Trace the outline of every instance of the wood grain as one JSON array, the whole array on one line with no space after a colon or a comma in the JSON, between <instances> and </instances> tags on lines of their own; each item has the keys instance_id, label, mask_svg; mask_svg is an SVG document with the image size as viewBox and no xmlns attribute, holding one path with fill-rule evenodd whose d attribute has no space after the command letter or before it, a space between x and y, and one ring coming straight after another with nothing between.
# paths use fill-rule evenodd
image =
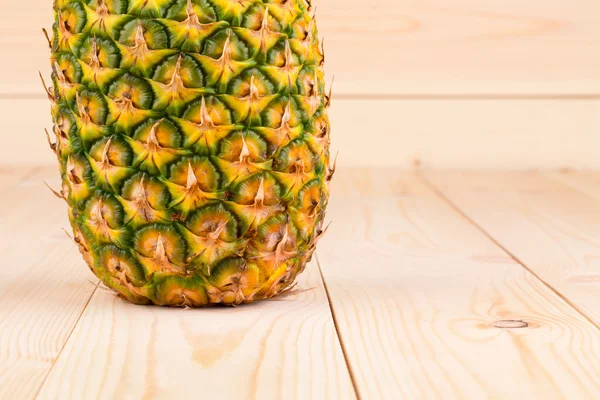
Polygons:
<instances>
[{"instance_id":1,"label":"wood grain","mask_svg":"<svg viewBox=\"0 0 600 400\"><path fill-rule=\"evenodd\" d=\"M282 298L241 307L188 310L137 306L122 301L106 290L97 291L40 393L40 399L83 399L88 398L111 399L151 398L156 399L184 399L201 397L231 399L348 399L356 397L336 333L317 265L312 263L303 274L295 291Z\"/></svg>"},{"instance_id":2,"label":"wood grain","mask_svg":"<svg viewBox=\"0 0 600 400\"><path fill-rule=\"evenodd\" d=\"M347 93L427 94L546 93L598 93L600 88L600 56L592 54L600 39L600 27L597 23L600 7L594 0L583 0L567 3L561 0L540 1L494 0L484 2L476 0L456 0L450 3L443 0L414 1L380 0L367 2L360 0L323 0L318 3L319 23L326 40L330 73L335 75L341 92Z\"/></svg>"},{"instance_id":3,"label":"wood grain","mask_svg":"<svg viewBox=\"0 0 600 400\"><path fill-rule=\"evenodd\" d=\"M600 327L600 238L600 203L597 199L558 182L544 175L531 173L512 174L502 173L433 173L426 173L426 178L436 186L470 218L529 268L593 321Z\"/></svg>"},{"instance_id":4,"label":"wood grain","mask_svg":"<svg viewBox=\"0 0 600 400\"><path fill-rule=\"evenodd\" d=\"M40 167L26 166L17 167L11 166L4 166L0 165L0 187L7 191L13 190L14 186L18 184L20 181L29 179L30 177L34 177L39 171Z\"/></svg>"},{"instance_id":5,"label":"wood grain","mask_svg":"<svg viewBox=\"0 0 600 400\"><path fill-rule=\"evenodd\" d=\"M53 196L43 185L42 179L54 183L58 174L54 169L15 168L10 170L1 170L0 177L4 190L0 200L0 399L32 399L60 352L95 288L95 279L86 267L75 246L61 230L61 226L67 226L65 205Z\"/></svg>"},{"instance_id":6,"label":"wood grain","mask_svg":"<svg viewBox=\"0 0 600 400\"><path fill-rule=\"evenodd\" d=\"M552 168L568 167L577 168L600 168L600 160L596 149L600 148L600 100L441 100L351 100L334 98L330 113L332 125L332 151L340 151L339 166L390 166L399 167L509 169ZM55 164L54 156L48 148L43 130L50 127L48 100L0 99L0 131L7 132L0 148L0 164Z\"/></svg>"},{"instance_id":7,"label":"wood grain","mask_svg":"<svg viewBox=\"0 0 600 400\"><path fill-rule=\"evenodd\" d=\"M55 156L49 148L44 132L46 128L52 135L52 121L50 115L50 104L48 99L21 99L17 98L5 99L0 99L0 132L5 132L2 136L3 144L0 148L0 164L12 169L16 166L47 165L55 166L57 161Z\"/></svg>"},{"instance_id":8,"label":"wood grain","mask_svg":"<svg viewBox=\"0 0 600 400\"><path fill-rule=\"evenodd\" d=\"M328 73L336 76L336 91L345 94L487 94L491 93L600 94L600 55L597 49L600 43L599 4L596 0L580 0L569 2L562 0L493 0L484 2L476 0L455 0L450 4L443 0L412 1L380 0L366 2L362 0L315 0L320 30L326 41ZM0 68L3 72L0 77L0 93L41 93L37 73L39 69L48 74L48 47L40 28L50 28L52 21L51 3L43 0L4 3L0 21Z\"/></svg>"},{"instance_id":9,"label":"wood grain","mask_svg":"<svg viewBox=\"0 0 600 400\"><path fill-rule=\"evenodd\" d=\"M362 397L379 399L452 398L598 398L600 394L600 335L596 327L504 252L413 176L388 170L373 169L369 172L346 169L336 178L329 213L333 225L317 251L336 318L337 326Z\"/></svg>"},{"instance_id":10,"label":"wood grain","mask_svg":"<svg viewBox=\"0 0 600 400\"><path fill-rule=\"evenodd\" d=\"M597 171L582 170L580 171L572 171L552 172L546 173L551 177L597 200L600 200L600 173Z\"/></svg>"},{"instance_id":11,"label":"wood grain","mask_svg":"<svg viewBox=\"0 0 600 400\"><path fill-rule=\"evenodd\" d=\"M600 168L600 158L597 150L600 146L600 100L512 100L482 99L452 100L448 99L432 100L334 100L330 112L332 127L332 144L334 151L340 150L340 166L387 166L407 168L422 167L434 169L461 168L518 170L536 168Z\"/></svg>"}]
</instances>

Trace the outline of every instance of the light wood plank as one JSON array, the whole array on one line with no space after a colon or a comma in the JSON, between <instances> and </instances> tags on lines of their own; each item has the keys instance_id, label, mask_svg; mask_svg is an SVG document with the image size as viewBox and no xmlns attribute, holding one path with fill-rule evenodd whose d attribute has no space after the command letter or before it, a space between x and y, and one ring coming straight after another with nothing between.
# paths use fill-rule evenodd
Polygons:
<instances>
[{"instance_id":1,"label":"light wood plank","mask_svg":"<svg viewBox=\"0 0 600 400\"><path fill-rule=\"evenodd\" d=\"M8 191L12 189L14 185L18 184L20 181L28 179L30 175L37 173L39 167L27 166L21 166L17 167L8 165L4 166L0 165L0 185L4 190Z\"/></svg>"},{"instance_id":2,"label":"light wood plank","mask_svg":"<svg viewBox=\"0 0 600 400\"><path fill-rule=\"evenodd\" d=\"M500 169L559 168L563 167L600 169L600 158L597 151L600 146L600 100L483 100L479 99L461 100L339 100L334 100L330 112L332 127L332 147L340 151L339 166L397 166L405 168L422 167L437 169L457 168Z\"/></svg>"},{"instance_id":3,"label":"light wood plank","mask_svg":"<svg viewBox=\"0 0 600 400\"><path fill-rule=\"evenodd\" d=\"M600 54L597 50L600 39L600 26L597 22L600 6L596 0L581 0L569 2L562 0L492 0L483 2L478 0L455 0L450 4L443 0L414 1L402 0L315 0L321 34L326 38L328 73L335 76L338 93L355 94L386 93L390 94L537 93L558 94L569 93L600 93ZM52 21L51 2L39 0L4 3L0 21L0 68L3 72L0 78L0 93L41 93L37 71L49 72L47 43L41 32L42 27L50 28Z\"/></svg>"},{"instance_id":4,"label":"light wood plank","mask_svg":"<svg viewBox=\"0 0 600 400\"><path fill-rule=\"evenodd\" d=\"M6 133L3 137L3 144L0 148L0 164L10 168L18 166L45 165L56 166L56 158L50 149L43 129L47 129L52 136L52 122L50 114L50 104L48 99L0 99L0 131Z\"/></svg>"},{"instance_id":5,"label":"light wood plank","mask_svg":"<svg viewBox=\"0 0 600 400\"><path fill-rule=\"evenodd\" d=\"M420 166L431 168L495 168L510 169L584 167L600 169L600 161L596 149L600 148L600 100L458 100L350 100L334 98L330 113L332 124L332 144L334 153L340 151L339 166L394 166L409 168ZM29 165L42 163L55 165L54 157L47 145L43 129L50 126L48 100L0 99L0 108L7 116L0 119L0 130L11 133L3 137L3 144L0 148L0 164L14 164Z\"/></svg>"},{"instance_id":6,"label":"light wood plank","mask_svg":"<svg viewBox=\"0 0 600 400\"><path fill-rule=\"evenodd\" d=\"M596 171L567 171L565 172L556 172L548 173L551 177L569 186L598 200L600 200L600 172Z\"/></svg>"},{"instance_id":7,"label":"light wood plank","mask_svg":"<svg viewBox=\"0 0 600 400\"><path fill-rule=\"evenodd\" d=\"M106 290L97 291L39 395L41 399L83 399L88 398L111 399L119 398L188 399L200 397L229 399L350 399L355 396L334 326L317 265L312 263L302 275L296 292L283 298L235 308L221 308L188 310L137 306L122 301Z\"/></svg>"},{"instance_id":8,"label":"light wood plank","mask_svg":"<svg viewBox=\"0 0 600 400\"><path fill-rule=\"evenodd\" d=\"M61 230L61 226L68 226L65 205L53 196L42 183L42 178L54 184L58 173L53 169L37 169L34 174L27 174L0 195L0 399L29 399L33 398L60 352L95 288L95 279L84 264L76 247ZM22 169L12 169L11 177L18 176Z\"/></svg>"},{"instance_id":9,"label":"light wood plank","mask_svg":"<svg viewBox=\"0 0 600 400\"><path fill-rule=\"evenodd\" d=\"M600 204L598 200L540 174L528 173L432 173L425 175L436 186L469 217L543 280L564 296L600 327L600 218Z\"/></svg>"},{"instance_id":10,"label":"light wood plank","mask_svg":"<svg viewBox=\"0 0 600 400\"><path fill-rule=\"evenodd\" d=\"M598 93L600 88L600 56L591 54L591 50L600 39L600 27L597 23L600 5L593 0L580 0L567 3L561 0L533 0L524 2L519 0L455 0L450 3L443 0L411 1L405 0L323 0L317 2L321 31L325 37L329 73L335 74L340 90L345 93L429 94L536 93Z\"/></svg>"},{"instance_id":11,"label":"light wood plank","mask_svg":"<svg viewBox=\"0 0 600 400\"><path fill-rule=\"evenodd\" d=\"M600 333L597 328L494 244L413 176L388 170L373 169L369 174L348 169L335 178L329 214L333 224L317 251L336 318L337 325L362 397L375 399L470 398L563 398L592 399L600 397ZM524 328L506 328L525 324Z\"/></svg>"}]
</instances>

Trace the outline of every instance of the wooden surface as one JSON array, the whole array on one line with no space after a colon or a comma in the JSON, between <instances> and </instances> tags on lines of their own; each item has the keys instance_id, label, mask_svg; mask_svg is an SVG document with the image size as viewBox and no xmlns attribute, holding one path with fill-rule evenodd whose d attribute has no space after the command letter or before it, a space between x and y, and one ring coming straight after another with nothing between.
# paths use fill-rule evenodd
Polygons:
<instances>
[{"instance_id":1,"label":"wooden surface","mask_svg":"<svg viewBox=\"0 0 600 400\"><path fill-rule=\"evenodd\" d=\"M65 206L44 188L42 181L57 182L54 168L0 168L0 183L5 191L0 200L0 398L13 399L160 399L209 397L223 399L433 399L495 398L600 399L600 240L600 173L423 172L418 174L383 168L341 169L335 179L328 217L334 223L318 248L316 259L301 276L296 290L287 296L249 306L195 310L135 306L118 299L94 278L61 228L67 226Z\"/></svg>"},{"instance_id":2,"label":"wooden surface","mask_svg":"<svg viewBox=\"0 0 600 400\"><path fill-rule=\"evenodd\" d=\"M444 398L593 398L600 395L600 337L598 328L483 234L472 224L414 176L391 171L371 170L360 174L342 175L339 190L334 192L329 215L333 224L318 253L341 337L351 366L357 366L354 373L359 393L365 398L415 399ZM501 329L504 324L528 327L517 329ZM590 291L600 295L600 286L590 285ZM376 175L380 179L371 187L365 187ZM533 253L542 249L529 241ZM512 221L504 227L509 230L518 223ZM487 214L495 214L495 208L487 208ZM494 179L488 181L489 187L494 187Z\"/></svg>"},{"instance_id":3,"label":"wooden surface","mask_svg":"<svg viewBox=\"0 0 600 400\"><path fill-rule=\"evenodd\" d=\"M480 228L517 259L526 265L528 269L551 287L600 328L600 309L597 304L600 299L600 201L550 178L531 173L518 175L501 173L483 175L475 173L452 173L434 172L425 175L448 200L461 210L466 217L476 221Z\"/></svg>"},{"instance_id":4,"label":"wooden surface","mask_svg":"<svg viewBox=\"0 0 600 400\"><path fill-rule=\"evenodd\" d=\"M125 303L107 290L97 290L41 391L39 399L133 398L190 399L195 390L203 396L218 395L224 399L349 399L354 397L354 392L336 333L317 266L312 264L297 284L301 289L286 297L246 307L199 310L182 310L154 307L140 307ZM84 365L103 366L99 368L83 368Z\"/></svg>"},{"instance_id":5,"label":"wooden surface","mask_svg":"<svg viewBox=\"0 0 600 400\"><path fill-rule=\"evenodd\" d=\"M55 169L29 168L0 169L0 184L7 195L0 196L0 399L16 399L33 397L52 368L96 288L97 280L81 262L81 257L74 244L60 228L65 225L65 206L48 197L42 179L54 184L58 179Z\"/></svg>"},{"instance_id":6,"label":"wooden surface","mask_svg":"<svg viewBox=\"0 0 600 400\"><path fill-rule=\"evenodd\" d=\"M410 168L420 165L433 168L521 169L538 168L600 168L600 158L595 150L600 147L600 5L597 0L455 0L450 3L443 0L314 0L321 36L325 37L327 82L335 75L333 106L331 110L333 147L340 152L340 166L390 166ZM29 0L4 3L0 15L0 126L3 133L0 149L0 165L54 164L45 144L43 129L50 127L48 103L38 76L38 70L49 80L48 47L40 28L52 25L51 0Z\"/></svg>"}]
</instances>

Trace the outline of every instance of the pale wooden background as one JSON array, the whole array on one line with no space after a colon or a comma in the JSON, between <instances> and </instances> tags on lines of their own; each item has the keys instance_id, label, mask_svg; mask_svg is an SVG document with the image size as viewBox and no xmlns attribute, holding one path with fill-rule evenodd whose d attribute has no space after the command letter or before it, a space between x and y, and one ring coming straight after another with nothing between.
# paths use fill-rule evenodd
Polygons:
<instances>
[{"instance_id":1,"label":"pale wooden background","mask_svg":"<svg viewBox=\"0 0 600 400\"><path fill-rule=\"evenodd\" d=\"M331 109L334 149L340 151L340 165L390 165L403 167L528 169L535 168L600 168L600 4L595 0L455 0L450 3L443 0L315 0L321 33L325 37L328 75L336 75L334 104ZM40 28L51 26L51 0L29 0L3 4L0 16L0 125L1 134L0 164L53 163L43 136L43 128L49 126L48 107L36 72L40 69L48 77L47 46Z\"/></svg>"}]
</instances>

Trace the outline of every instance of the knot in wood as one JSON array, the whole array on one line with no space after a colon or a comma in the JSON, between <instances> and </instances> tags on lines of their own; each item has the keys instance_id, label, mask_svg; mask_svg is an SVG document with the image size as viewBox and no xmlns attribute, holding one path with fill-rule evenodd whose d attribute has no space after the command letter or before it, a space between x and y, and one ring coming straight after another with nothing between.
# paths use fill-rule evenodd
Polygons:
<instances>
[{"instance_id":1,"label":"knot in wood","mask_svg":"<svg viewBox=\"0 0 600 400\"><path fill-rule=\"evenodd\" d=\"M494 322L494 327L504 329L513 329L522 328L526 328L530 325L528 323L522 320L499 320Z\"/></svg>"}]
</instances>

